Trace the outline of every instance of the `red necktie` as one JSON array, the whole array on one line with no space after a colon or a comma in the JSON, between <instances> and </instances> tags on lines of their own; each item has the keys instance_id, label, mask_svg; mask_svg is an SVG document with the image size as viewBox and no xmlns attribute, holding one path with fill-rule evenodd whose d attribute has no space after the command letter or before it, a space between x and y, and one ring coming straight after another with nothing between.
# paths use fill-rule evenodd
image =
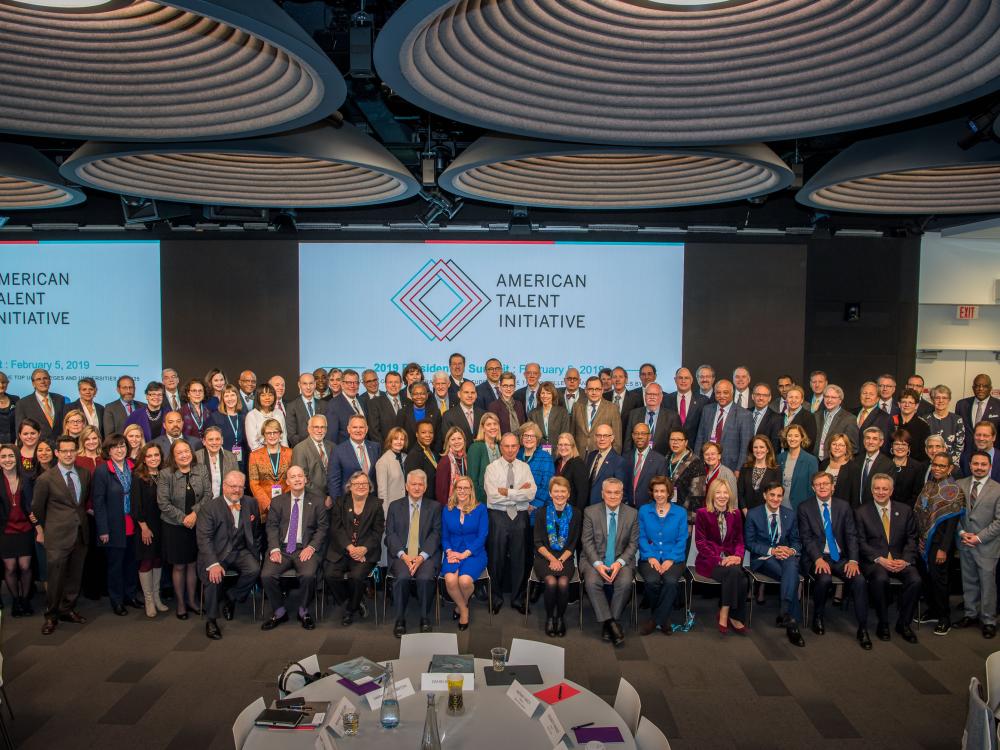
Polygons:
<instances>
[{"instance_id":1,"label":"red necktie","mask_svg":"<svg viewBox=\"0 0 1000 750\"><path fill-rule=\"evenodd\" d=\"M686 397L684 394L680 394L680 404L679 415L682 426L686 421L687 412L686 403Z\"/></svg>"},{"instance_id":2,"label":"red necktie","mask_svg":"<svg viewBox=\"0 0 1000 750\"><path fill-rule=\"evenodd\" d=\"M724 411L721 407L719 410L719 417L715 428L714 435L714 442L721 443L721 439L723 430L724 420Z\"/></svg>"}]
</instances>

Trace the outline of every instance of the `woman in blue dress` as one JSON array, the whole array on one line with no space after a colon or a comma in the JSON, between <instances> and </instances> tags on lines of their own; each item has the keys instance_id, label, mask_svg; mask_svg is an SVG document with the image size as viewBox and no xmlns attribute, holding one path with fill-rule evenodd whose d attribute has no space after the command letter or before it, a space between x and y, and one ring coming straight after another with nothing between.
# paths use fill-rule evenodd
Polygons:
<instances>
[{"instance_id":1,"label":"woman in blue dress","mask_svg":"<svg viewBox=\"0 0 1000 750\"><path fill-rule=\"evenodd\" d=\"M452 492L448 500L447 507L442 516L442 546L444 550L441 573L444 577L446 589L455 603L459 630L467 630L469 621L469 601L474 591L475 583L487 565L487 557L485 548L488 532L488 515L485 507L478 503L471 479L467 476L460 476L454 482Z\"/></svg>"}]
</instances>

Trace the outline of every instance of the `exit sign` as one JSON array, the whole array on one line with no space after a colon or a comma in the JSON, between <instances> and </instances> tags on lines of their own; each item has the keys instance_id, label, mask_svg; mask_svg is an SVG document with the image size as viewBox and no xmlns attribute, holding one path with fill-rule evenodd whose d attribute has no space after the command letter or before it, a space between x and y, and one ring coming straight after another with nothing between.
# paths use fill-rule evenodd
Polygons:
<instances>
[{"instance_id":1,"label":"exit sign","mask_svg":"<svg viewBox=\"0 0 1000 750\"><path fill-rule=\"evenodd\" d=\"M974 320L979 318L979 309L977 305L960 305L956 307L956 318L959 320Z\"/></svg>"}]
</instances>

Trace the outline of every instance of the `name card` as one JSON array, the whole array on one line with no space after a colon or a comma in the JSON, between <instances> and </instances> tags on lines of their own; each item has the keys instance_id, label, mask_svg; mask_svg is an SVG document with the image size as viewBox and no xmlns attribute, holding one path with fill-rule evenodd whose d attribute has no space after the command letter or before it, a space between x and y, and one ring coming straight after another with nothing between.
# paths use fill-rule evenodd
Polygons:
<instances>
[{"instance_id":1,"label":"name card","mask_svg":"<svg viewBox=\"0 0 1000 750\"><path fill-rule=\"evenodd\" d=\"M555 746L561 746L561 741L566 732L551 706L549 706L541 715L539 720L545 730L550 742Z\"/></svg>"},{"instance_id":2,"label":"name card","mask_svg":"<svg viewBox=\"0 0 1000 750\"><path fill-rule=\"evenodd\" d=\"M421 692L430 692L447 691L448 687L447 682L448 674L442 673L422 673L421 678ZM475 678L473 673L461 673L463 680L463 691L470 691L474 690L474 686Z\"/></svg>"},{"instance_id":3,"label":"name card","mask_svg":"<svg viewBox=\"0 0 1000 750\"><path fill-rule=\"evenodd\" d=\"M320 731L316 737L314 745L315 750L337 750L337 746L333 737L330 733L331 728L328 724L326 728L327 731Z\"/></svg>"},{"instance_id":4,"label":"name card","mask_svg":"<svg viewBox=\"0 0 1000 750\"><path fill-rule=\"evenodd\" d=\"M515 679L505 694L530 718L532 717L541 702L536 698Z\"/></svg>"},{"instance_id":5,"label":"name card","mask_svg":"<svg viewBox=\"0 0 1000 750\"><path fill-rule=\"evenodd\" d=\"M329 726L337 735L341 737L345 736L343 729L343 717L344 713L357 711L352 703L348 698L343 697L333 710L331 720Z\"/></svg>"},{"instance_id":6,"label":"name card","mask_svg":"<svg viewBox=\"0 0 1000 750\"><path fill-rule=\"evenodd\" d=\"M397 700L401 701L405 698L416 694L409 677L396 682L395 686L397 694ZM380 689L369 693L365 696L373 712L381 707L384 689Z\"/></svg>"}]
</instances>

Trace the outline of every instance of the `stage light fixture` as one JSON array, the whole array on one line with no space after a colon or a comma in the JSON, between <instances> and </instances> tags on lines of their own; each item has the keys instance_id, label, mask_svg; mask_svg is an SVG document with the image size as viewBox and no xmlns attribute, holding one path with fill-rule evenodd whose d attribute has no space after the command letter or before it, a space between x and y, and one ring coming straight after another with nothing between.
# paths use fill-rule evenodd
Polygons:
<instances>
[{"instance_id":1,"label":"stage light fixture","mask_svg":"<svg viewBox=\"0 0 1000 750\"><path fill-rule=\"evenodd\" d=\"M420 190L419 196L427 202L426 207L416 216L417 220L424 228L429 228L442 216L450 220L462 209L464 203L461 199L453 200L437 191L428 191Z\"/></svg>"},{"instance_id":2,"label":"stage light fixture","mask_svg":"<svg viewBox=\"0 0 1000 750\"><path fill-rule=\"evenodd\" d=\"M0 210L28 210L64 207L84 202L85 194L64 180L51 160L35 149L22 144L0 143Z\"/></svg>"}]
</instances>

